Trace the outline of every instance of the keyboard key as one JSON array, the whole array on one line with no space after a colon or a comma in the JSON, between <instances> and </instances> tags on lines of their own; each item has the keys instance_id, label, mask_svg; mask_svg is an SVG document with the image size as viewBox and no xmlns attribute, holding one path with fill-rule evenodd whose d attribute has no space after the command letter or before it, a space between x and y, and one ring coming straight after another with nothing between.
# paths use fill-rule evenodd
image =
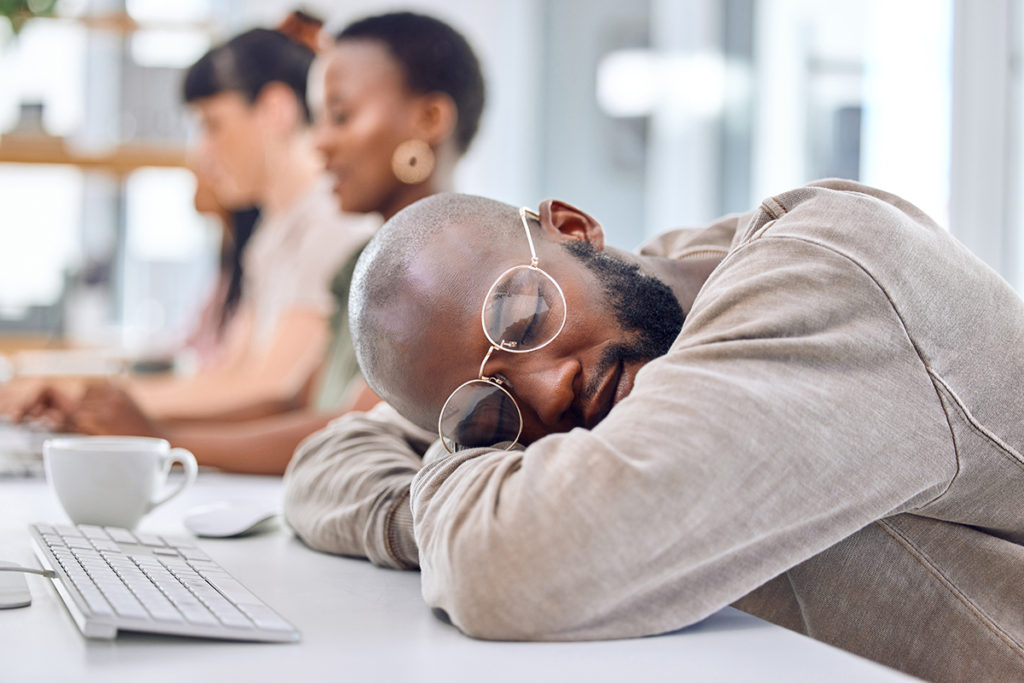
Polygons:
<instances>
[{"instance_id":1,"label":"keyboard key","mask_svg":"<svg viewBox=\"0 0 1024 683\"><path fill-rule=\"evenodd\" d=\"M197 624L215 626L219 624L219 620L200 603L197 603L197 606L180 607L184 617L188 622Z\"/></svg>"},{"instance_id":2,"label":"keyboard key","mask_svg":"<svg viewBox=\"0 0 1024 683\"><path fill-rule=\"evenodd\" d=\"M201 579L200 575L190 567L186 565L182 566L174 565L176 566L167 567L167 571L168 571L180 580L183 581L187 579Z\"/></svg>"},{"instance_id":3,"label":"keyboard key","mask_svg":"<svg viewBox=\"0 0 1024 683\"><path fill-rule=\"evenodd\" d=\"M179 537L160 536L166 545L177 548L194 548L196 547L195 543L188 539Z\"/></svg>"},{"instance_id":4,"label":"keyboard key","mask_svg":"<svg viewBox=\"0 0 1024 683\"><path fill-rule=\"evenodd\" d=\"M113 615L113 609L97 589L92 591L82 591L82 595L89 607L95 614L102 615Z\"/></svg>"},{"instance_id":5,"label":"keyboard key","mask_svg":"<svg viewBox=\"0 0 1024 683\"><path fill-rule=\"evenodd\" d=\"M71 552L74 557L80 561L87 560L99 560L102 556L99 552L91 548L72 548Z\"/></svg>"},{"instance_id":6,"label":"keyboard key","mask_svg":"<svg viewBox=\"0 0 1024 683\"><path fill-rule=\"evenodd\" d=\"M188 565L197 571L210 570L216 571L221 570L221 567L211 560L193 559L189 558Z\"/></svg>"},{"instance_id":7,"label":"keyboard key","mask_svg":"<svg viewBox=\"0 0 1024 683\"><path fill-rule=\"evenodd\" d=\"M127 596L120 594L113 596L110 600L117 614L126 617L143 619L148 617L148 613L142 605L128 593Z\"/></svg>"},{"instance_id":8,"label":"keyboard key","mask_svg":"<svg viewBox=\"0 0 1024 683\"><path fill-rule=\"evenodd\" d=\"M197 597L215 614L219 616L233 614L239 610L215 590L209 593L203 594L196 593Z\"/></svg>"},{"instance_id":9,"label":"keyboard key","mask_svg":"<svg viewBox=\"0 0 1024 683\"><path fill-rule=\"evenodd\" d=\"M165 582L174 581L173 577L165 568L158 564L153 565L149 564L142 564L139 568L149 580L158 585Z\"/></svg>"},{"instance_id":10,"label":"keyboard key","mask_svg":"<svg viewBox=\"0 0 1024 683\"><path fill-rule=\"evenodd\" d=\"M151 613L154 618L160 621L177 622L183 621L183 617L165 597L157 591L147 596L142 602L143 606Z\"/></svg>"},{"instance_id":11,"label":"keyboard key","mask_svg":"<svg viewBox=\"0 0 1024 683\"><path fill-rule=\"evenodd\" d=\"M170 608L171 609L164 610L160 609L151 611L152 616L155 620L165 622L180 623L184 621L183 617L177 610Z\"/></svg>"},{"instance_id":12,"label":"keyboard key","mask_svg":"<svg viewBox=\"0 0 1024 683\"><path fill-rule=\"evenodd\" d=\"M104 556L107 563L116 570L124 568L128 568L137 566L126 556L117 554L108 554Z\"/></svg>"},{"instance_id":13,"label":"keyboard key","mask_svg":"<svg viewBox=\"0 0 1024 683\"><path fill-rule=\"evenodd\" d=\"M113 540L122 543L136 544L138 541L132 533L126 529L113 527L105 527L106 531Z\"/></svg>"},{"instance_id":14,"label":"keyboard key","mask_svg":"<svg viewBox=\"0 0 1024 683\"><path fill-rule=\"evenodd\" d=\"M109 537L102 527L91 525L79 525L78 528L85 537L92 539L104 539L109 540Z\"/></svg>"},{"instance_id":15,"label":"keyboard key","mask_svg":"<svg viewBox=\"0 0 1024 683\"><path fill-rule=\"evenodd\" d=\"M219 620L226 625L235 628L239 628L250 629L254 628L252 621L238 610L234 608L229 609L215 610L214 613Z\"/></svg>"},{"instance_id":16,"label":"keyboard key","mask_svg":"<svg viewBox=\"0 0 1024 683\"><path fill-rule=\"evenodd\" d=\"M138 533L134 535L143 545L161 547L165 545L163 541L159 536L151 534L144 534Z\"/></svg>"},{"instance_id":17,"label":"keyboard key","mask_svg":"<svg viewBox=\"0 0 1024 683\"><path fill-rule=\"evenodd\" d=\"M179 547L178 550L182 556L183 556L188 560L210 560L209 556L204 552L197 548Z\"/></svg>"},{"instance_id":18,"label":"keyboard key","mask_svg":"<svg viewBox=\"0 0 1024 683\"><path fill-rule=\"evenodd\" d=\"M101 538L92 538L91 540L94 547L99 550L119 551L119 547L118 544L108 538L103 539Z\"/></svg>"},{"instance_id":19,"label":"keyboard key","mask_svg":"<svg viewBox=\"0 0 1024 683\"><path fill-rule=\"evenodd\" d=\"M170 556L162 556L161 554L158 558L159 562L170 569L187 569L188 565L183 558L176 556L172 557ZM157 557L155 554L154 557Z\"/></svg>"},{"instance_id":20,"label":"keyboard key","mask_svg":"<svg viewBox=\"0 0 1024 683\"><path fill-rule=\"evenodd\" d=\"M225 573L207 572L200 573L203 578L210 582L213 586L230 600L237 604L262 604L262 602L239 582Z\"/></svg>"},{"instance_id":21,"label":"keyboard key","mask_svg":"<svg viewBox=\"0 0 1024 683\"><path fill-rule=\"evenodd\" d=\"M289 631L294 628L267 606L261 604L259 605L248 605L240 607L241 611L251 618L257 627L270 630Z\"/></svg>"}]
</instances>

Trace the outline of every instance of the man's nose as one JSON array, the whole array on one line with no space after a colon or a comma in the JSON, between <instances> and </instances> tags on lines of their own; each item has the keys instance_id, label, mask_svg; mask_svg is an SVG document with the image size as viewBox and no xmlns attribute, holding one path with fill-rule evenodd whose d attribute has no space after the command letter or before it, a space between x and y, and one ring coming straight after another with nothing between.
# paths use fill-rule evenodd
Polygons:
<instances>
[{"instance_id":1,"label":"man's nose","mask_svg":"<svg viewBox=\"0 0 1024 683\"><path fill-rule=\"evenodd\" d=\"M525 436L535 439L552 432L565 431L572 427L570 411L573 405L580 380L581 366L577 360L570 358L552 358L550 353L540 352L520 354L503 354L502 373L509 378L517 401L523 414Z\"/></svg>"}]
</instances>

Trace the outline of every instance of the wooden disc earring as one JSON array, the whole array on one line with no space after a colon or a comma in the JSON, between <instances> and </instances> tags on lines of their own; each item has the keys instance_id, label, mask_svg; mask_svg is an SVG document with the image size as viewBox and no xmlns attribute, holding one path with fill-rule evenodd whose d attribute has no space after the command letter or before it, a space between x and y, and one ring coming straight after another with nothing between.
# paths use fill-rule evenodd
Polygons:
<instances>
[{"instance_id":1,"label":"wooden disc earring","mask_svg":"<svg viewBox=\"0 0 1024 683\"><path fill-rule=\"evenodd\" d=\"M425 141L417 139L410 139L398 145L393 154L392 163L392 170L396 178L404 184L417 184L426 180L432 172L435 164L435 156L431 148Z\"/></svg>"}]
</instances>

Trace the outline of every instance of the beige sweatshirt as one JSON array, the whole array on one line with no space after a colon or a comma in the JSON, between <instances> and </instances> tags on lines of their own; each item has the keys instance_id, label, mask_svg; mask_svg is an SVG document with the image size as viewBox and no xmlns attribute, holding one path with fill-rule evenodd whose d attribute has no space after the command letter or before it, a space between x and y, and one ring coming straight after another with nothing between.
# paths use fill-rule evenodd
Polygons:
<instances>
[{"instance_id":1,"label":"beige sweatshirt","mask_svg":"<svg viewBox=\"0 0 1024 683\"><path fill-rule=\"evenodd\" d=\"M732 231L727 254L701 290L671 351L640 370L633 391L594 429L551 435L520 451L475 449L444 457L435 446L421 459L432 438L384 406L367 415L343 418L303 443L286 475L286 515L297 532L314 547L402 567L421 566L424 598L467 634L481 638L558 640L632 637L666 632L694 623L727 604L918 676L935 680L1024 679L1024 399L1024 304L1007 284L913 206L891 195L847 181L825 181L771 198L751 213L723 220L707 232L669 234L643 251L677 258Z\"/></svg>"}]
</instances>

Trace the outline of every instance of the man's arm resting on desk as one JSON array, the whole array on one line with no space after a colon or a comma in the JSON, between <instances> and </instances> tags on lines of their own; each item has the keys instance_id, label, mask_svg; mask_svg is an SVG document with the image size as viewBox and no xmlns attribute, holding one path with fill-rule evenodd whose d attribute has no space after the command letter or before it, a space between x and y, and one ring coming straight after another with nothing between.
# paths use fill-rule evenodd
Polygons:
<instances>
[{"instance_id":1,"label":"man's arm resting on desk","mask_svg":"<svg viewBox=\"0 0 1024 683\"><path fill-rule=\"evenodd\" d=\"M746 269L735 264L708 282L727 289L690 315L687 330L669 353L640 370L634 389L595 429L550 435L521 452L475 449L427 464L415 478L411 495L425 598L470 636L518 640L573 640L633 637L675 630L699 620L877 520L939 496L957 470L944 415L931 382L884 294L861 271L814 247L794 245L784 260L769 252ZM825 290L844 292L844 296L822 297Z\"/></svg>"},{"instance_id":2,"label":"man's arm resting on desk","mask_svg":"<svg viewBox=\"0 0 1024 683\"><path fill-rule=\"evenodd\" d=\"M414 568L418 566L418 553L412 533L412 519L408 495L412 478L422 465L422 456L436 436L419 429L402 418L388 405L380 404L370 412L346 415L310 437L299 448L285 473L285 516L291 526L304 541L316 549L339 554L367 557L375 564L397 568Z\"/></svg>"}]
</instances>

